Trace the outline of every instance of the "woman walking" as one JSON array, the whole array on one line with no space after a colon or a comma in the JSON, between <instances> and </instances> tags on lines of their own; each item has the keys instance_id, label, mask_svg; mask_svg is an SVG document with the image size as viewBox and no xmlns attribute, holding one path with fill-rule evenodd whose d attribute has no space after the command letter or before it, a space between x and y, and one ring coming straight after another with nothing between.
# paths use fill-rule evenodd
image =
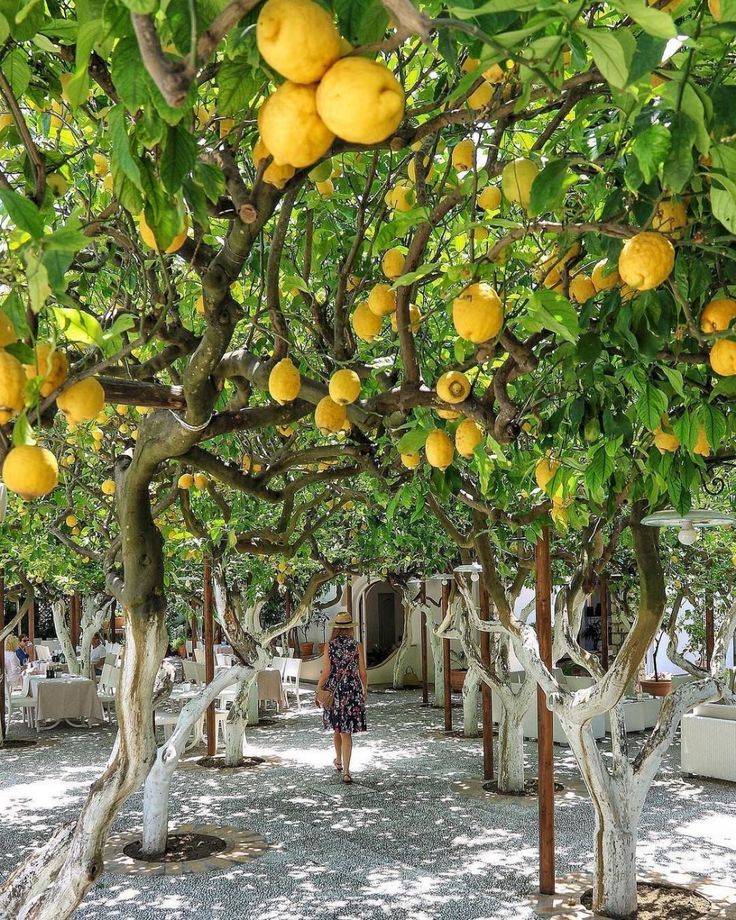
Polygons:
<instances>
[{"instance_id":1,"label":"woman walking","mask_svg":"<svg viewBox=\"0 0 736 920\"><path fill-rule=\"evenodd\" d=\"M335 752L334 767L343 774L343 783L353 783L350 771L353 733L367 731L365 702L367 690L367 677L362 645L354 637L355 624L350 613L342 611L335 617L331 639L324 649L322 669L317 686L317 701L324 706L323 723L326 730L332 729Z\"/></svg>"}]
</instances>

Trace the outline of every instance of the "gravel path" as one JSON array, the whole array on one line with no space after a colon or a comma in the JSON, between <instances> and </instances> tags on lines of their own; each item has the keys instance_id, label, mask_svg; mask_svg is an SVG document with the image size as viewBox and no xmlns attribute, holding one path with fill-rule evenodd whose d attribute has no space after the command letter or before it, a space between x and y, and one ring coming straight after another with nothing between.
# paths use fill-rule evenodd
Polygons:
<instances>
[{"instance_id":1,"label":"gravel path","mask_svg":"<svg viewBox=\"0 0 736 920\"><path fill-rule=\"evenodd\" d=\"M441 711L420 709L416 691L370 693L369 734L356 737L353 787L343 786L331 767L332 750L316 711L307 707L248 733L249 753L276 757L280 762L229 774L185 765L176 775L171 808L172 826L185 821L217 822L261 833L273 846L266 856L234 869L198 876L147 878L104 873L76 916L89 920L236 920L455 920L525 920L534 916L524 898L536 888L537 811L525 803L474 799L457 793L457 781L479 776L481 740L444 737ZM59 728L44 736L36 747L0 752L0 857L4 873L61 820L75 815L91 780L99 774L112 743L112 731L104 727L91 731ZM686 872L731 881L736 875L736 785L681 778L676 743L650 793L645 810L639 850L639 868ZM592 811L584 797L559 802L556 815L558 876L591 868ZM115 823L114 830L129 830L140 823L142 795L135 795ZM558 777L573 783L578 774L568 749L555 748ZM534 768L535 743L526 743L527 766Z\"/></svg>"}]
</instances>

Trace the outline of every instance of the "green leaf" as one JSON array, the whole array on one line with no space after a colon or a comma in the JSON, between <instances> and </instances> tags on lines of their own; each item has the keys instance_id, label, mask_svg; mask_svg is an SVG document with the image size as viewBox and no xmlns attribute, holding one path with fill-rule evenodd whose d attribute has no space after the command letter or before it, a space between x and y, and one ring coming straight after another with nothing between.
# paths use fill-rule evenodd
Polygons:
<instances>
[{"instance_id":1,"label":"green leaf","mask_svg":"<svg viewBox=\"0 0 736 920\"><path fill-rule=\"evenodd\" d=\"M696 136L696 127L689 117L681 113L675 113L672 118L670 134L671 140L670 149L663 165L663 184L675 194L682 192L691 177L693 170L693 155L692 150Z\"/></svg>"},{"instance_id":2,"label":"green leaf","mask_svg":"<svg viewBox=\"0 0 736 920\"><path fill-rule=\"evenodd\" d=\"M108 115L109 132L111 143L111 163L113 171L120 170L136 187L141 188L141 179L139 167L131 152L130 141L127 133L125 121L125 110L122 104L118 104L110 109Z\"/></svg>"},{"instance_id":3,"label":"green leaf","mask_svg":"<svg viewBox=\"0 0 736 920\"><path fill-rule=\"evenodd\" d=\"M708 441L713 452L717 451L726 433L726 419L722 412L717 408L707 403L701 403L698 407L695 414L698 424L703 426Z\"/></svg>"},{"instance_id":4,"label":"green leaf","mask_svg":"<svg viewBox=\"0 0 736 920\"><path fill-rule=\"evenodd\" d=\"M393 290L403 287L408 286L432 273L437 271L437 267L436 263L427 263L418 267L415 271L404 274L397 278L391 286Z\"/></svg>"},{"instance_id":5,"label":"green leaf","mask_svg":"<svg viewBox=\"0 0 736 920\"><path fill-rule=\"evenodd\" d=\"M45 250L68 252L75 253L81 250L89 243L89 240L74 222L62 227L43 237L43 245Z\"/></svg>"},{"instance_id":6,"label":"green leaf","mask_svg":"<svg viewBox=\"0 0 736 920\"><path fill-rule=\"evenodd\" d=\"M605 444L603 444L595 450L585 471L585 482L591 496L595 501L602 501L604 497L603 487L613 474L616 466L614 457L610 457Z\"/></svg>"},{"instance_id":7,"label":"green leaf","mask_svg":"<svg viewBox=\"0 0 736 920\"><path fill-rule=\"evenodd\" d=\"M10 319L17 334L20 339L24 339L30 332L27 321L26 314L26 308L20 295L17 290L11 290L5 299L2 304L2 310ZM7 346L6 351L7 349L11 346Z\"/></svg>"},{"instance_id":8,"label":"green leaf","mask_svg":"<svg viewBox=\"0 0 736 920\"><path fill-rule=\"evenodd\" d=\"M643 0L614 0L614 6L629 16L636 22L650 35L664 39L674 38L678 33L671 16L649 5Z\"/></svg>"},{"instance_id":9,"label":"green leaf","mask_svg":"<svg viewBox=\"0 0 736 920\"><path fill-rule=\"evenodd\" d=\"M102 329L97 319L90 314L77 308L53 307L52 311L59 327L70 341L77 342L83 344L101 346L103 338Z\"/></svg>"},{"instance_id":10,"label":"green leaf","mask_svg":"<svg viewBox=\"0 0 736 920\"><path fill-rule=\"evenodd\" d=\"M22 96L26 91L30 83L32 76L32 71L29 65L26 54L19 48L15 48L3 59L0 69L9 82L15 96Z\"/></svg>"},{"instance_id":11,"label":"green leaf","mask_svg":"<svg viewBox=\"0 0 736 920\"><path fill-rule=\"evenodd\" d=\"M652 431L661 427L662 417L667 413L668 401L666 394L647 381L636 403L636 409L637 415L642 425Z\"/></svg>"},{"instance_id":12,"label":"green leaf","mask_svg":"<svg viewBox=\"0 0 736 920\"><path fill-rule=\"evenodd\" d=\"M561 205L565 192L569 186L578 180L569 172L566 160L551 160L536 177L532 183L529 210L531 214L536 216L549 211L557 210Z\"/></svg>"},{"instance_id":13,"label":"green leaf","mask_svg":"<svg viewBox=\"0 0 736 920\"><path fill-rule=\"evenodd\" d=\"M661 369L667 378L675 393L684 399L685 398L685 394L683 386L683 375L679 370L662 364Z\"/></svg>"},{"instance_id":14,"label":"green leaf","mask_svg":"<svg viewBox=\"0 0 736 920\"><path fill-rule=\"evenodd\" d=\"M167 128L166 136L159 167L161 178L165 188L172 194L179 191L183 181L193 167L196 159L196 140L190 131L182 125Z\"/></svg>"},{"instance_id":15,"label":"green leaf","mask_svg":"<svg viewBox=\"0 0 736 920\"><path fill-rule=\"evenodd\" d=\"M111 77L123 103L129 112L134 113L150 100L149 79L141 58L136 39L131 36L119 41L112 53L111 64Z\"/></svg>"},{"instance_id":16,"label":"green leaf","mask_svg":"<svg viewBox=\"0 0 736 920\"><path fill-rule=\"evenodd\" d=\"M0 201L11 220L17 228L26 232L35 239L42 237L44 232L44 219L37 206L31 201L12 190L0 188Z\"/></svg>"},{"instance_id":17,"label":"green leaf","mask_svg":"<svg viewBox=\"0 0 736 920\"><path fill-rule=\"evenodd\" d=\"M155 12L158 6L157 0L121 0L124 6L128 8L131 13L145 15Z\"/></svg>"},{"instance_id":18,"label":"green leaf","mask_svg":"<svg viewBox=\"0 0 736 920\"><path fill-rule=\"evenodd\" d=\"M736 233L736 183L722 175L713 172L710 196L711 205L713 216L732 233Z\"/></svg>"},{"instance_id":19,"label":"green leaf","mask_svg":"<svg viewBox=\"0 0 736 920\"><path fill-rule=\"evenodd\" d=\"M703 99L689 82L685 83L683 88L682 80L686 78L684 74L675 72L670 80L660 88L661 97L669 103L675 112L682 112L690 118L694 125L696 132L696 143L700 153L708 153L711 142L707 124L705 105Z\"/></svg>"},{"instance_id":20,"label":"green leaf","mask_svg":"<svg viewBox=\"0 0 736 920\"><path fill-rule=\"evenodd\" d=\"M13 427L12 442L14 446L35 445L36 442L33 429L27 417L27 413L23 411L16 420Z\"/></svg>"},{"instance_id":21,"label":"green leaf","mask_svg":"<svg viewBox=\"0 0 736 920\"><path fill-rule=\"evenodd\" d=\"M4 347L5 351L10 354L23 364L32 364L35 359L35 352L31 347L22 342L16 342Z\"/></svg>"},{"instance_id":22,"label":"green leaf","mask_svg":"<svg viewBox=\"0 0 736 920\"><path fill-rule=\"evenodd\" d=\"M23 254L28 285L28 293L31 306L34 313L39 313L51 292L47 269L38 252L34 249L26 249Z\"/></svg>"},{"instance_id":23,"label":"green leaf","mask_svg":"<svg viewBox=\"0 0 736 920\"><path fill-rule=\"evenodd\" d=\"M580 332L577 312L569 300L556 292L549 290L539 290L532 295L528 302L526 315L522 318L522 323L529 331L534 332L546 329L553 332L561 338L574 344L578 339Z\"/></svg>"},{"instance_id":24,"label":"green leaf","mask_svg":"<svg viewBox=\"0 0 736 920\"><path fill-rule=\"evenodd\" d=\"M6 17L0 12L0 44L4 44L8 37L10 33L10 27Z\"/></svg>"},{"instance_id":25,"label":"green leaf","mask_svg":"<svg viewBox=\"0 0 736 920\"><path fill-rule=\"evenodd\" d=\"M578 34L580 34L590 50L596 65L605 79L615 88L622 89L627 83L629 72L629 66L625 49L619 35L602 28L591 28L589 29L581 29Z\"/></svg>"},{"instance_id":26,"label":"green leaf","mask_svg":"<svg viewBox=\"0 0 736 920\"><path fill-rule=\"evenodd\" d=\"M200 185L209 201L216 202L225 193L225 180L224 175L221 169L213 164L196 161L194 168L194 177L196 182Z\"/></svg>"},{"instance_id":27,"label":"green leaf","mask_svg":"<svg viewBox=\"0 0 736 920\"><path fill-rule=\"evenodd\" d=\"M405 433L400 439L397 444L397 448L400 453L410 453L417 452L425 443L430 432L430 429L416 428Z\"/></svg>"},{"instance_id":28,"label":"green leaf","mask_svg":"<svg viewBox=\"0 0 736 920\"><path fill-rule=\"evenodd\" d=\"M218 91L217 104L217 112L221 115L233 115L244 112L257 90L258 85L253 68L243 56L222 63L217 76Z\"/></svg>"},{"instance_id":29,"label":"green leaf","mask_svg":"<svg viewBox=\"0 0 736 920\"><path fill-rule=\"evenodd\" d=\"M679 438L682 446L690 450L696 444L698 433L698 426L692 414L686 410L680 415L672 421L672 428L677 437Z\"/></svg>"},{"instance_id":30,"label":"green leaf","mask_svg":"<svg viewBox=\"0 0 736 920\"><path fill-rule=\"evenodd\" d=\"M670 149L671 139L669 130L665 126L655 124L647 128L636 136L630 144L630 149L636 157L645 182L649 183L658 173Z\"/></svg>"}]
</instances>

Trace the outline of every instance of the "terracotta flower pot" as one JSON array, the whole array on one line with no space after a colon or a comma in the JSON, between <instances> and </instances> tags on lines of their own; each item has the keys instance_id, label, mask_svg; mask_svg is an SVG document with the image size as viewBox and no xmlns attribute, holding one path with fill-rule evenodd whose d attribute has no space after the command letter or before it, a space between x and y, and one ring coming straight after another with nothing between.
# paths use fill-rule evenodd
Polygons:
<instances>
[{"instance_id":1,"label":"terracotta flower pot","mask_svg":"<svg viewBox=\"0 0 736 920\"><path fill-rule=\"evenodd\" d=\"M452 691L457 692L461 692L467 672L465 669L451 669L450 674L450 682Z\"/></svg>"},{"instance_id":2,"label":"terracotta flower pot","mask_svg":"<svg viewBox=\"0 0 736 920\"><path fill-rule=\"evenodd\" d=\"M672 681L668 679L666 680L662 679L658 680L650 679L646 679L640 681L642 691L656 697L663 697L671 693L672 689Z\"/></svg>"},{"instance_id":3,"label":"terracotta flower pot","mask_svg":"<svg viewBox=\"0 0 736 920\"><path fill-rule=\"evenodd\" d=\"M314 643L310 642L306 642L304 643L300 643L300 652L302 657L308 657L313 655L314 649Z\"/></svg>"}]
</instances>

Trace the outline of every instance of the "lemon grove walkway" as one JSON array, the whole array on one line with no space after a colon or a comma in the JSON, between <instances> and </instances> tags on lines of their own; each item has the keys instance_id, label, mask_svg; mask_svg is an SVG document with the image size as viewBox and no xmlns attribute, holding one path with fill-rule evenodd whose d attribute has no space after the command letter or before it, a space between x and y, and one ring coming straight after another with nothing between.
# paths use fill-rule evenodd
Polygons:
<instances>
[{"instance_id":1,"label":"lemon grove walkway","mask_svg":"<svg viewBox=\"0 0 736 920\"><path fill-rule=\"evenodd\" d=\"M388 918L392 920L427 920L534 917L530 899L536 884L536 811L533 803L471 794L466 781L479 775L481 740L443 736L440 711L420 709L415 691L370 693L370 733L357 738L353 787L343 786L332 769L329 736L321 732L317 710L290 713L248 733L249 752L267 758L262 766L234 771L206 770L187 762L178 773L173 788L171 824L196 823L226 825L260 834L270 843L264 856L203 874L144 876L104 872L77 915L88 920L189 920L193 918L280 920ZM61 820L74 817L89 783L100 773L114 734L104 727L97 731L63 729L43 737L35 747L0 752L0 846L4 873ZM644 815L639 852L641 869L682 871L729 881L736 876L736 786L682 778L679 771L679 744L675 744L650 794ZM584 794L562 795L556 813L558 876L587 869L591 860L592 812ZM115 824L117 833L136 827L140 823L142 796L133 796ZM577 789L577 772L568 750L555 748L558 779ZM534 767L535 745L527 743L528 766Z\"/></svg>"}]
</instances>

